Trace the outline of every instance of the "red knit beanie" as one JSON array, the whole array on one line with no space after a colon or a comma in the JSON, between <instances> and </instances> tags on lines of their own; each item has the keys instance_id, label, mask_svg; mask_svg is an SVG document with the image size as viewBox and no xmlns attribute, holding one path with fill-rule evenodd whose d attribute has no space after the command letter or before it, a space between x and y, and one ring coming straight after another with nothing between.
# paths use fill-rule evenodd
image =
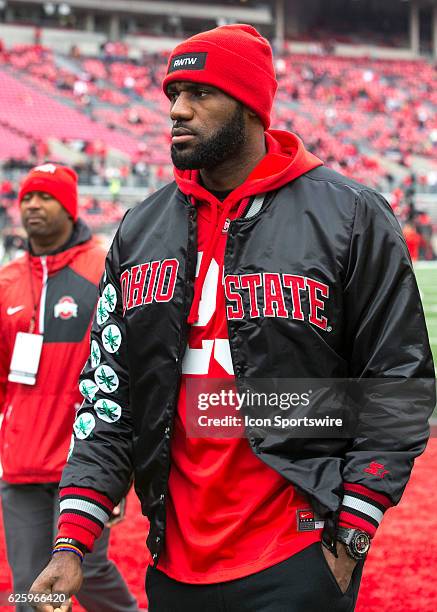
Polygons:
<instances>
[{"instance_id":1,"label":"red knit beanie","mask_svg":"<svg viewBox=\"0 0 437 612\"><path fill-rule=\"evenodd\" d=\"M183 42L174 49L169 59L166 76L163 82L163 89L166 94L168 85L175 81L190 81L214 86L241 102L255 112L261 119L266 130L269 126L271 109L277 86L270 44L253 26L242 24L233 24L216 28L196 35Z\"/></svg>"},{"instance_id":2,"label":"red knit beanie","mask_svg":"<svg viewBox=\"0 0 437 612\"><path fill-rule=\"evenodd\" d=\"M24 179L20 187L18 199L20 203L25 195L30 192L35 191L46 192L53 196L65 209L76 222L78 215L78 199L77 186L78 178L76 172L72 169L68 167L51 163L46 163L41 165L34 167Z\"/></svg>"}]
</instances>

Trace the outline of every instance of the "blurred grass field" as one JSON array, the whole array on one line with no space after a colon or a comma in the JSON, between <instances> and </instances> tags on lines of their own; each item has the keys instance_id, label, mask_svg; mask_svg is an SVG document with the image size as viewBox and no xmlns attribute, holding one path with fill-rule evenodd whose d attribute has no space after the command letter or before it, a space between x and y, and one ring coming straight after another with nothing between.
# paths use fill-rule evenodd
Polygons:
<instances>
[{"instance_id":1,"label":"blurred grass field","mask_svg":"<svg viewBox=\"0 0 437 612\"><path fill-rule=\"evenodd\" d=\"M431 348L433 352L435 362L437 365L437 262L421 262L415 265L416 276L421 293L422 300L425 312L428 331L430 339Z\"/></svg>"},{"instance_id":2,"label":"blurred grass field","mask_svg":"<svg viewBox=\"0 0 437 612\"><path fill-rule=\"evenodd\" d=\"M420 290L425 313L430 341L431 349L433 353L435 365L437 369L437 262L420 262L415 265L415 270L416 276ZM437 406L433 416L437 419Z\"/></svg>"}]
</instances>

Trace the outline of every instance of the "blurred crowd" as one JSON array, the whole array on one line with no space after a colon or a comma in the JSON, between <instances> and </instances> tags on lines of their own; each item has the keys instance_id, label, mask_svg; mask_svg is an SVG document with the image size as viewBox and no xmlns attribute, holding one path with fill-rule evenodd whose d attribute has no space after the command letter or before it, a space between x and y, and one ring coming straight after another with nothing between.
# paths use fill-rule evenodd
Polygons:
<instances>
[{"instance_id":1,"label":"blurred crowd","mask_svg":"<svg viewBox=\"0 0 437 612\"><path fill-rule=\"evenodd\" d=\"M328 55L319 56L286 54L276 57L276 67L279 83L273 123L277 128L290 129L299 134L308 146L333 167L350 176L384 190L389 179L397 180L397 174L410 168L416 155L433 161L437 150L437 111L436 68L423 60L411 61L392 61L363 58L345 58ZM141 60L129 60L127 47L122 43L108 43L102 49L101 58L82 57L77 48L73 48L69 57L61 59L50 50L39 45L22 45L0 52L0 66L6 66L23 77L25 82L74 106L99 123L127 134L137 141L137 150L131 153L128 163L132 174L143 175L145 165L169 163L167 103L161 92L161 84L167 57L165 53L144 54ZM432 163L416 176L423 189L437 192L437 168ZM93 142L84 144L84 153L94 146ZM111 142L104 142L102 146L111 147Z\"/></svg>"},{"instance_id":2,"label":"blurred crowd","mask_svg":"<svg viewBox=\"0 0 437 612\"><path fill-rule=\"evenodd\" d=\"M433 238L435 234L433 221L429 213L416 205L415 201L416 191L418 186L415 175L411 174L406 178L402 187L398 187L391 193L390 203L401 225L403 232L411 257L413 261L422 260L430 261L436 258L433 242Z\"/></svg>"},{"instance_id":3,"label":"blurred crowd","mask_svg":"<svg viewBox=\"0 0 437 612\"><path fill-rule=\"evenodd\" d=\"M0 68L19 81L28 121L23 129L23 115L14 101L0 116L0 132L4 129L13 156L0 146L3 182L1 187L0 224L15 220L9 211L20 176L34 165L48 159L73 163L81 185L99 186L107 189L108 197L104 202L89 197L82 200L82 212L91 219L93 227L105 226L105 214L115 219L123 209L120 193L125 186L152 191L170 179L168 103L160 90L168 55L145 53L140 60L129 59L129 48L122 42L110 42L102 46L100 57L83 57L75 46L68 56L61 56L40 45L18 45L9 49L0 46ZM328 166L346 175L391 195L391 202L406 233L413 257L432 259L432 222L427 213L414 208L415 192L437 194L437 111L436 67L424 61L392 61L363 58L342 58L331 55L326 51L320 55L276 55L276 64L279 86L272 125L276 128L291 130L301 136L308 148L322 158ZM56 129L58 148L45 135L47 129L31 117L39 111L36 90L63 106L56 117L62 117L62 108L70 107L76 111L74 135L59 121ZM97 137L90 135L90 126L98 126ZM122 139L117 151L116 136ZM10 80L4 86L13 87Z\"/></svg>"},{"instance_id":4,"label":"blurred crowd","mask_svg":"<svg viewBox=\"0 0 437 612\"><path fill-rule=\"evenodd\" d=\"M428 212L417 207L415 201L417 185L415 175L411 174L405 180L402 185L394 189L389 196L390 203L402 228L412 260L432 260L436 258L433 245L433 238L435 234L434 224ZM24 247L25 238L19 222L19 211L17 203L18 183L13 183L7 179L0 182L0 235L3 239L3 243L0 247L0 263L14 258ZM121 180L117 178L114 183L109 183L112 199L104 200L89 196L80 196L79 205L80 215L94 231L111 233L123 216L125 208L120 197Z\"/></svg>"}]
</instances>

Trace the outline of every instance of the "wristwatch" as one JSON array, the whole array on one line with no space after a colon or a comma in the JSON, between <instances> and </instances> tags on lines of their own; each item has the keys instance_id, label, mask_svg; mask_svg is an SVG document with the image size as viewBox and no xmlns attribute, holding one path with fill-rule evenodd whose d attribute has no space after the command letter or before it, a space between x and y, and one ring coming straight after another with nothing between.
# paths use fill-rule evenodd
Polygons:
<instances>
[{"instance_id":1,"label":"wristwatch","mask_svg":"<svg viewBox=\"0 0 437 612\"><path fill-rule=\"evenodd\" d=\"M365 559L369 550L371 542L370 536L365 532L358 529L347 528L339 527L337 532L336 539L344 544L347 552L350 557L357 560Z\"/></svg>"}]
</instances>

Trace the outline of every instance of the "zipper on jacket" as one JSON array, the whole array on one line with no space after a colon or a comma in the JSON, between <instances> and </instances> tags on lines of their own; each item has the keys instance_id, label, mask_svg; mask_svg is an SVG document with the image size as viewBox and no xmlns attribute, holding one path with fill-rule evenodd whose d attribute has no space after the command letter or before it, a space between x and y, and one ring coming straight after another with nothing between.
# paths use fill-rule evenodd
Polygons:
<instances>
[{"instance_id":1,"label":"zipper on jacket","mask_svg":"<svg viewBox=\"0 0 437 612\"><path fill-rule=\"evenodd\" d=\"M39 313L39 334L44 335L44 325L45 311L47 288L48 275L47 262L46 256L40 256L43 274L42 281L42 286L40 302Z\"/></svg>"},{"instance_id":2,"label":"zipper on jacket","mask_svg":"<svg viewBox=\"0 0 437 612\"><path fill-rule=\"evenodd\" d=\"M165 500L168 493L168 483L170 472L171 464L170 441L174 426L174 422L177 410L177 405L181 382L182 372L182 363L188 341L189 331L188 317L190 308L187 302L188 287L192 276L194 281L194 276L189 272L195 272L196 258L197 253L193 253L193 263L190 264L189 248L190 244L189 236L188 235L187 258L187 268L186 277L184 283L184 302L182 320L179 339L178 352L175 365L178 378L174 391L171 407L172 411L171 419L171 423L167 425L166 434L168 442L166 464L167 462L167 473L165 483L165 491L162 491L161 498ZM157 566L162 548L166 527L166 510L164 510L164 515L162 520L163 526L161 532L157 529L158 537L154 529L153 537L153 550L149 548L152 555L153 568ZM190 204L189 221L189 230L191 222L193 223L196 212L194 206ZM153 535L149 532L149 536Z\"/></svg>"},{"instance_id":3,"label":"zipper on jacket","mask_svg":"<svg viewBox=\"0 0 437 612\"><path fill-rule=\"evenodd\" d=\"M241 374L242 374L236 354L236 350L232 341L233 334L230 325L230 320L226 316L226 321L231 359L234 371L235 384L238 391L243 393L244 389L239 387L242 378ZM229 251L232 251L233 247L232 241L235 238L233 222L241 220L241 218L230 223L224 254L223 265L223 277L225 278L226 275L227 265L230 255ZM259 442L250 430L248 436L246 430L245 436L248 441L251 448L255 455L259 455L259 451L258 446ZM255 214L259 212L265 200L264 197L262 203L259 202L255 205L258 209Z\"/></svg>"}]
</instances>

